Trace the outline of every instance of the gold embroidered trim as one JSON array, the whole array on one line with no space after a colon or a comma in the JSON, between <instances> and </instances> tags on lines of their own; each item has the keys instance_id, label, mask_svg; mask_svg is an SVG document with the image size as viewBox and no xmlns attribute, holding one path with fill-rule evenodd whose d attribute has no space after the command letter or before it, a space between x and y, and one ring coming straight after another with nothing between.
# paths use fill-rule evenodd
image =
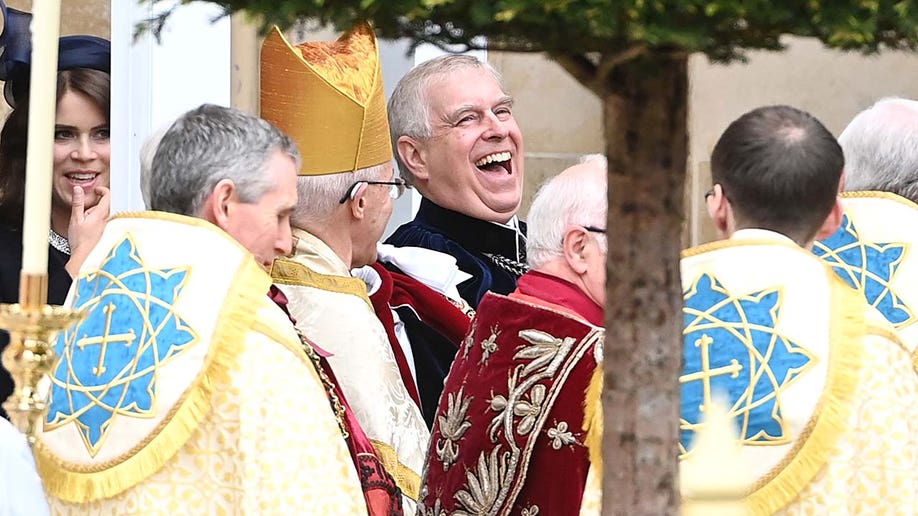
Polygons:
<instances>
[{"instance_id":1,"label":"gold embroidered trim","mask_svg":"<svg viewBox=\"0 0 918 516\"><path fill-rule=\"evenodd\" d=\"M226 383L244 347L245 338L255 316L252 307L262 303L271 281L257 262L245 258L234 276L233 284L220 311L201 371L163 420L145 439L125 454L111 461L91 466L68 463L59 460L39 441L35 447L36 462L47 493L66 502L83 503L113 497L142 482L157 472L182 448L210 411L211 397L219 385ZM178 220L170 216L163 219Z\"/></svg>"},{"instance_id":2,"label":"gold embroidered trim","mask_svg":"<svg viewBox=\"0 0 918 516\"><path fill-rule=\"evenodd\" d=\"M582 320L577 320L582 324L592 328L587 334L568 351L568 357L563 365L548 375L554 378L552 386L542 404L544 408L533 426L533 435L540 433L544 426L555 403L570 375L586 354L590 353L597 343L605 338L605 330L594 326ZM506 499L515 503L526 479L533 450L536 446L537 438L530 438L522 451L522 459L518 461L519 472L515 479L515 484L510 491ZM523 368L523 373L529 367L535 374L540 376L554 369L551 364L539 373L533 366L541 359L537 358ZM525 337L523 333L530 330L524 330L520 332L520 337L538 346L538 340ZM516 433L521 433L519 426ZM525 348L519 352L525 353ZM507 439L512 444L513 440ZM511 462L517 462L515 458Z\"/></svg>"},{"instance_id":3,"label":"gold embroidered trim","mask_svg":"<svg viewBox=\"0 0 918 516\"><path fill-rule=\"evenodd\" d=\"M890 192L882 191L852 191L842 193L841 197L846 199L863 198L875 198L891 200L913 209L918 210L918 204L917 204L906 198Z\"/></svg>"},{"instance_id":4,"label":"gold embroidered trim","mask_svg":"<svg viewBox=\"0 0 918 516\"><path fill-rule=\"evenodd\" d=\"M513 358L520 361L508 378L507 390L492 394L488 406L488 413L494 412L487 430L492 443L499 443L501 434L506 443L495 444L493 449L481 453L476 462L466 473L467 481L453 496L459 508L471 513L505 514L513 507L526 478L532 452L564 384L574 368L604 335L603 330L578 319L579 324L588 328L586 335L579 340L571 337L560 338L537 329L523 329L518 332L518 337L527 343L518 348ZM521 446L516 443L516 436L522 436L524 441ZM543 382L552 381L550 388ZM520 300L507 299L515 304Z\"/></svg>"},{"instance_id":5,"label":"gold embroidered trim","mask_svg":"<svg viewBox=\"0 0 918 516\"><path fill-rule=\"evenodd\" d=\"M684 259L720 249L753 245L754 246L768 245L769 246L782 246L810 256L811 254L798 245L791 242L786 242L782 240L773 240L761 238L762 239L747 239L731 240L727 239L707 243L685 249L681 253L681 258Z\"/></svg>"},{"instance_id":6,"label":"gold embroidered trim","mask_svg":"<svg viewBox=\"0 0 918 516\"><path fill-rule=\"evenodd\" d=\"M310 287L331 292L353 295L362 298L373 311L373 306L367 294L367 287L365 282L359 278L329 275L321 274L310 269L304 265L294 261L278 259L274 261L271 274L276 283L289 285Z\"/></svg>"},{"instance_id":7,"label":"gold embroidered trim","mask_svg":"<svg viewBox=\"0 0 918 516\"><path fill-rule=\"evenodd\" d=\"M400 462L394 449L389 445L383 442L371 439L370 441L375 449L380 461L386 470L393 478L397 486L401 489L402 493L416 502L419 498L420 487L421 481L420 476L412 470Z\"/></svg>"},{"instance_id":8,"label":"gold embroidered trim","mask_svg":"<svg viewBox=\"0 0 918 516\"><path fill-rule=\"evenodd\" d=\"M350 438L345 421L346 412L335 390L335 385L327 374L322 366L320 357L306 337L298 328L297 333L302 345L302 348L312 363L326 391L327 396L343 438L346 440Z\"/></svg>"},{"instance_id":9,"label":"gold embroidered trim","mask_svg":"<svg viewBox=\"0 0 918 516\"><path fill-rule=\"evenodd\" d=\"M825 387L812 416L793 447L781 462L755 484L746 500L751 516L770 515L786 506L796 498L804 487L808 485L824 465L847 426L858 384L866 331L864 312L859 308L864 305L861 293L850 288L829 271L831 319L829 339L831 343Z\"/></svg>"}]
</instances>

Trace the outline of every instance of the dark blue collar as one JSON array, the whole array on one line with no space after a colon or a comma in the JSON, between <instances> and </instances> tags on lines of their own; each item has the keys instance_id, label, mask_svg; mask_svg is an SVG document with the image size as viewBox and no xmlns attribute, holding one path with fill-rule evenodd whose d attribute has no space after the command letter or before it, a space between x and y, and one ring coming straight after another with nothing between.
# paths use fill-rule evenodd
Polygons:
<instances>
[{"instance_id":1,"label":"dark blue collar","mask_svg":"<svg viewBox=\"0 0 918 516\"><path fill-rule=\"evenodd\" d=\"M524 222L519 221L519 230L491 222L471 217L442 207L423 197L414 223L431 228L457 243L464 248L472 252L497 254L515 261L525 262L525 242L526 226Z\"/></svg>"}]
</instances>

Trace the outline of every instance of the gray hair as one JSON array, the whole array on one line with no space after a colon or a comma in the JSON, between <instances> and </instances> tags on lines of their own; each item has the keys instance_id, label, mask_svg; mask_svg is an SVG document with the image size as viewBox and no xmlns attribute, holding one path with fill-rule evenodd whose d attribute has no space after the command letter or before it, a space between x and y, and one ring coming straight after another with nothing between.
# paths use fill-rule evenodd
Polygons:
<instances>
[{"instance_id":1,"label":"gray hair","mask_svg":"<svg viewBox=\"0 0 918 516\"><path fill-rule=\"evenodd\" d=\"M147 209L152 209L151 204L151 191L150 182L152 174L152 164L160 141L168 128L169 127L163 127L150 134L144 142L140 150L140 185L142 197L145 205Z\"/></svg>"},{"instance_id":2,"label":"gray hair","mask_svg":"<svg viewBox=\"0 0 918 516\"><path fill-rule=\"evenodd\" d=\"M572 177L562 173L550 179L539 188L527 216L527 249L528 263L531 268L537 269L552 260L563 256L563 239L568 226L606 226L607 204L607 181L605 172L597 181L585 181L580 177ZM579 164L593 164L604 171L608 170L606 157L600 154L591 154L581 157ZM607 244L606 239L597 233L597 239L605 252Z\"/></svg>"},{"instance_id":3,"label":"gray hair","mask_svg":"<svg viewBox=\"0 0 918 516\"><path fill-rule=\"evenodd\" d=\"M300 156L295 143L286 135L267 121L233 108L205 104L180 116L164 134L153 157L149 184L151 209L198 217L205 201L219 181L226 179L233 181L241 201L246 203L255 202L275 184L265 172L268 162L278 150L294 159L298 170L300 165Z\"/></svg>"},{"instance_id":4,"label":"gray hair","mask_svg":"<svg viewBox=\"0 0 918 516\"><path fill-rule=\"evenodd\" d=\"M434 79L446 76L456 71L472 68L484 70L490 73L503 91L504 89L501 76L491 65L472 56L448 54L425 62L411 69L398 83L388 103L387 109L389 118L390 133L394 152L401 176L409 183L413 183L413 172L402 162L397 150L397 139L403 135L419 139L430 138L433 134L430 117L428 89L430 84Z\"/></svg>"},{"instance_id":5,"label":"gray hair","mask_svg":"<svg viewBox=\"0 0 918 516\"><path fill-rule=\"evenodd\" d=\"M350 172L335 174L312 176L298 176L297 181L298 202L291 216L291 225L303 229L308 229L312 225L330 222L333 214L340 204L339 200L354 183L361 181L372 181L379 180L380 176L390 162L380 164Z\"/></svg>"},{"instance_id":6,"label":"gray hair","mask_svg":"<svg viewBox=\"0 0 918 516\"><path fill-rule=\"evenodd\" d=\"M846 190L871 190L892 192L918 203L918 101L901 98L891 97L880 100L854 117L838 139L845 156Z\"/></svg>"}]
</instances>

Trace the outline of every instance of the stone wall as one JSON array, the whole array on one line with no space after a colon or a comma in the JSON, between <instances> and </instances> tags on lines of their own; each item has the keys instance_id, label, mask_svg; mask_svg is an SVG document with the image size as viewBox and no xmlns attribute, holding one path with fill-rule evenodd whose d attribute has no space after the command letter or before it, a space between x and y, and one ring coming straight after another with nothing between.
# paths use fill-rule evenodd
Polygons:
<instances>
[{"instance_id":1,"label":"stone wall","mask_svg":"<svg viewBox=\"0 0 918 516\"><path fill-rule=\"evenodd\" d=\"M716 238L704 211L703 194L710 186L709 157L718 136L731 121L752 108L766 104L785 103L810 111L837 135L853 115L883 96L896 95L918 98L918 54L896 53L868 56L826 50L815 40L787 38L788 50L782 53L751 52L747 63L714 66L703 55L690 58L689 139L690 156L687 167L685 246L702 243ZM490 52L488 58L503 75L506 86L516 99L515 113L525 137L526 180L521 215L525 218L533 194L545 180L576 161L581 154L604 151L601 104L595 96L570 77L563 69L540 54L521 54ZM233 104L251 111L257 110L258 38L252 28L234 21ZM92 34L108 38L110 34L110 0L63 0L61 34ZM31 11L31 0L7 0L7 6ZM1 102L0 117L9 109ZM333 35L322 33L324 39Z\"/></svg>"},{"instance_id":2,"label":"stone wall","mask_svg":"<svg viewBox=\"0 0 918 516\"><path fill-rule=\"evenodd\" d=\"M689 161L687 167L685 246L706 242L717 238L705 211L703 194L710 187L709 156L718 137L730 122L748 110L764 105L784 103L809 111L821 120L837 135L857 112L884 96L895 95L918 98L918 55L893 52L872 56L826 50L814 39L787 38L788 50L782 53L751 52L747 63L714 66L702 55L691 56L689 67ZM524 134L526 154L526 184L522 214L527 210L533 193L542 182L575 161L581 153L604 152L601 104L593 94L578 84L559 66L540 55L495 53L489 54L489 60L503 75L507 87L516 99L515 112Z\"/></svg>"}]
</instances>

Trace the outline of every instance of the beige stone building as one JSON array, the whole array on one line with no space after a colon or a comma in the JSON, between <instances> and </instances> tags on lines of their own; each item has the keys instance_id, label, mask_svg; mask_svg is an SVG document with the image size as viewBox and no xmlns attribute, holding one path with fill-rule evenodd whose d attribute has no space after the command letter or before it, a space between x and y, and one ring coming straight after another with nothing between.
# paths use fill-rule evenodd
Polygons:
<instances>
[{"instance_id":1,"label":"beige stone building","mask_svg":"<svg viewBox=\"0 0 918 516\"><path fill-rule=\"evenodd\" d=\"M892 52L871 56L827 50L816 39L786 38L787 52L750 52L748 62L714 66L702 55L691 56L689 67L689 149L684 246L711 241L716 237L704 211L703 194L710 186L709 156L719 136L731 121L755 107L773 104L788 104L808 111L821 120L837 136L854 115L880 98L893 95L918 98L918 54ZM557 65L540 56L492 53L488 58L504 75L508 87L517 99L516 114L524 132L526 151L526 205L540 183L572 162L582 152L604 152L601 103L593 94L578 84Z\"/></svg>"},{"instance_id":2,"label":"beige stone building","mask_svg":"<svg viewBox=\"0 0 918 516\"><path fill-rule=\"evenodd\" d=\"M757 106L786 103L813 113L837 135L855 113L884 96L895 95L918 98L918 54L892 52L871 56L827 50L814 40L787 37L787 52L750 52L748 62L714 66L702 55L691 56L689 67L689 157L687 168L685 246L710 241L714 236L703 209L703 193L710 185L708 158L718 136L734 118ZM488 52L487 59L503 74L506 86L516 99L515 113L525 136L526 170L523 216L536 189L546 179L572 163L582 154L605 151L600 100L542 55ZM230 102L243 109L257 111L259 40L253 27L233 19L227 62L231 68ZM110 37L112 0L63 0L61 34L86 33ZM394 58L383 63L388 92L411 63L399 58L406 46L391 43L386 50ZM329 39L333 34L292 30L291 39ZM31 0L8 0L8 6L30 10ZM396 212L396 217L410 218L410 198ZM171 78L154 75L152 79L164 83ZM179 80L196 80L187 76ZM127 185L137 185L132 179Z\"/></svg>"}]
</instances>

